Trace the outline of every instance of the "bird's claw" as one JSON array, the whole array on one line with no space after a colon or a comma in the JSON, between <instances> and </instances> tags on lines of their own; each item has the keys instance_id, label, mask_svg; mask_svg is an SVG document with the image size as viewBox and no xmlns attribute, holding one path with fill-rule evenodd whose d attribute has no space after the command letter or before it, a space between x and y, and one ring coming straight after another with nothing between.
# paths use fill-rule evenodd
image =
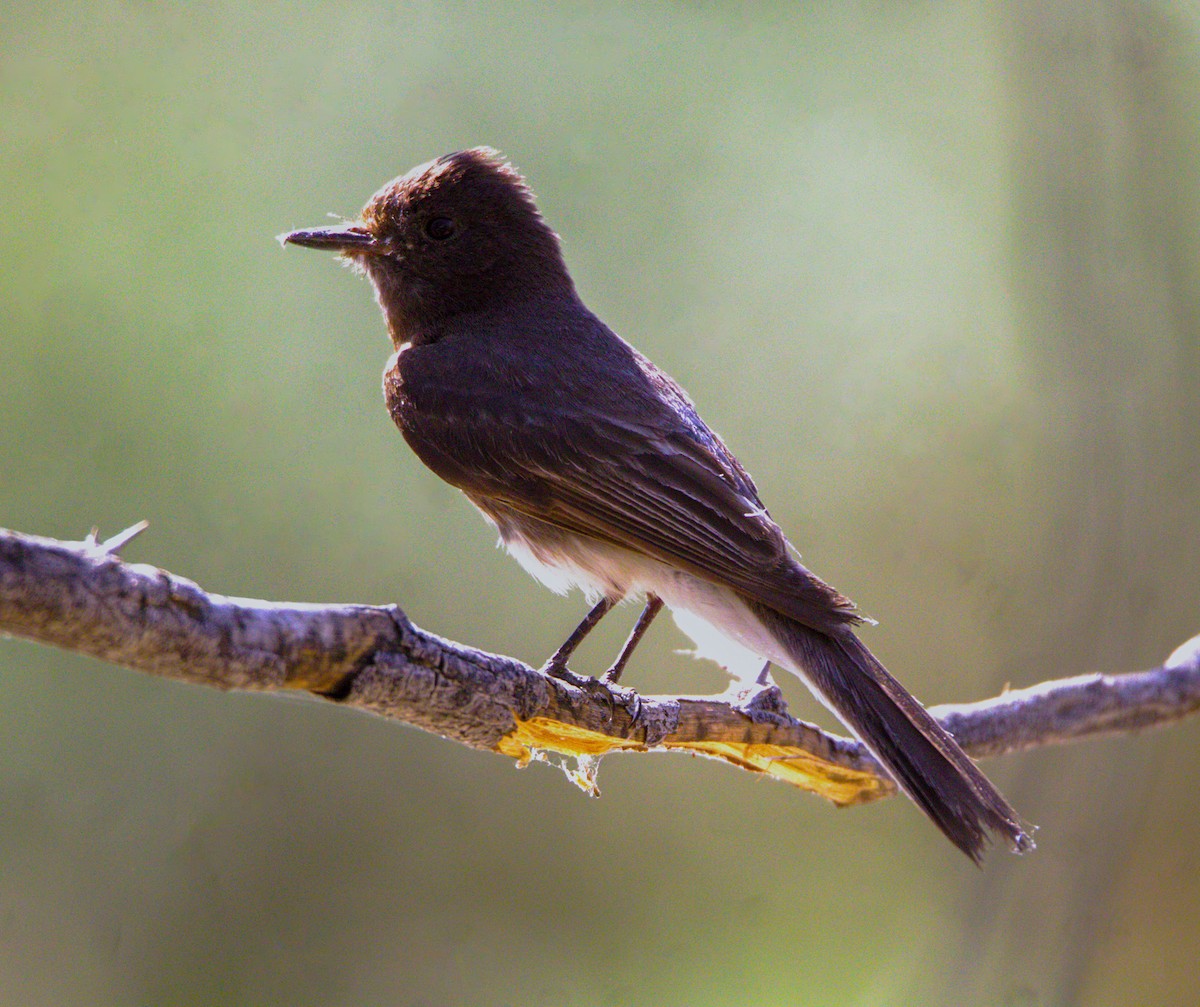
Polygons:
<instances>
[{"instance_id":1,"label":"bird's claw","mask_svg":"<svg viewBox=\"0 0 1200 1007\"><path fill-rule=\"evenodd\" d=\"M595 679L588 676L582 676L570 670L564 662L558 662L552 659L544 664L539 670L541 674L552 677L578 688L588 688L587 683L594 683Z\"/></svg>"},{"instance_id":2,"label":"bird's claw","mask_svg":"<svg viewBox=\"0 0 1200 1007\"><path fill-rule=\"evenodd\" d=\"M642 700L640 694L634 689L618 685L607 671L600 679L572 672L565 664L549 661L539 669L541 673L559 680L583 691L603 705L606 709L606 721L611 721L615 706L619 704L630 718L631 732L635 729L642 712Z\"/></svg>"}]
</instances>

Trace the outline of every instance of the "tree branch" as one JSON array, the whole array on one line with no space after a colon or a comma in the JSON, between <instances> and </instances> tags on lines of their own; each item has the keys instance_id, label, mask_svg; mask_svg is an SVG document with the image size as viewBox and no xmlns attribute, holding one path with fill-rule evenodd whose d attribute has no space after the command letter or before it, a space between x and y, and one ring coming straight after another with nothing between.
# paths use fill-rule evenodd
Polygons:
<instances>
[{"instance_id":1,"label":"tree branch","mask_svg":"<svg viewBox=\"0 0 1200 1007\"><path fill-rule=\"evenodd\" d=\"M765 772L845 806L894 793L895 787L861 745L790 717L778 688L771 687L744 705L732 697L647 696L568 673L567 680L551 677L514 659L476 650L419 629L395 606L291 604L222 597L161 569L122 562L116 553L144 524L106 541L64 542L0 530L0 632L54 645L150 674L225 689L307 691L324 699L399 720L465 744L527 762L550 751L579 760L574 781L593 792L596 757L615 751L675 750L716 757L746 770ZM1160 668L1121 675L1087 675L1045 683L975 703L931 709L970 754L978 757L1170 723L1200 709L1200 635L1179 648Z\"/></svg>"}]
</instances>

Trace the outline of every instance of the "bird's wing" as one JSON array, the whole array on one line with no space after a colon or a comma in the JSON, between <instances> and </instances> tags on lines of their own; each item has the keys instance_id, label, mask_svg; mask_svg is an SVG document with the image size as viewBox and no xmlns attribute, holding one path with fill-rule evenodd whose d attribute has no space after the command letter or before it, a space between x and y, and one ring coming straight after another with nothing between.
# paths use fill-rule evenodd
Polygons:
<instances>
[{"instance_id":1,"label":"bird's wing","mask_svg":"<svg viewBox=\"0 0 1200 1007\"><path fill-rule=\"evenodd\" d=\"M564 409L551 415L525 409L504 416L491 410L454 410L452 415L422 415L419 425L400 425L411 445L433 470L468 494L486 512L489 501L571 532L602 540L730 587L816 629L827 631L859 621L853 603L801 566L789 552L785 536L765 510L751 480L722 442L699 421L690 408L686 417L666 410L649 421Z\"/></svg>"}]
</instances>

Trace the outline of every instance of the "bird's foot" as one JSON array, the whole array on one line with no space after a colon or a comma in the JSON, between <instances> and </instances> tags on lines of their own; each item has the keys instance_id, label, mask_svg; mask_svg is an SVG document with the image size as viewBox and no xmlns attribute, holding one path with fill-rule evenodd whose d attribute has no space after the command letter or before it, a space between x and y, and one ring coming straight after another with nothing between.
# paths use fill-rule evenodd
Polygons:
<instances>
[{"instance_id":1,"label":"bird's foot","mask_svg":"<svg viewBox=\"0 0 1200 1007\"><path fill-rule=\"evenodd\" d=\"M614 705L619 705L623 708L630 720L629 734L633 733L639 726L639 719L642 713L642 700L640 695L635 689L610 682L606 674L600 681L608 693L611 701Z\"/></svg>"},{"instance_id":2,"label":"bird's foot","mask_svg":"<svg viewBox=\"0 0 1200 1007\"><path fill-rule=\"evenodd\" d=\"M642 700L640 695L635 689L619 685L613 678L611 670L599 678L579 674L572 671L564 664L552 659L541 667L540 672L581 690L593 697L608 709L608 715L606 719L611 720L616 706L623 708L629 718L631 725L631 732L642 712Z\"/></svg>"},{"instance_id":3,"label":"bird's foot","mask_svg":"<svg viewBox=\"0 0 1200 1007\"><path fill-rule=\"evenodd\" d=\"M586 689L597 684L597 680L589 676L580 675L570 670L565 663L551 658L539 669L540 673L557 679L578 688Z\"/></svg>"},{"instance_id":4,"label":"bird's foot","mask_svg":"<svg viewBox=\"0 0 1200 1007\"><path fill-rule=\"evenodd\" d=\"M611 687L619 687L618 684L623 668L615 666L608 669L598 680L605 685Z\"/></svg>"}]
</instances>

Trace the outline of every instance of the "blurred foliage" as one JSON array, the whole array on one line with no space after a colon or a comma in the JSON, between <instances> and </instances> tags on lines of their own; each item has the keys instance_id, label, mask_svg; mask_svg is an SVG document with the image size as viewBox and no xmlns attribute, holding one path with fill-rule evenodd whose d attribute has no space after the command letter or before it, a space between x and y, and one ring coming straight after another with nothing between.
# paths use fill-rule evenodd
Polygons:
<instances>
[{"instance_id":1,"label":"blurred foliage","mask_svg":"<svg viewBox=\"0 0 1200 1007\"><path fill-rule=\"evenodd\" d=\"M540 662L584 610L528 582L466 503L419 466L386 420L376 377L389 348L366 286L322 256L276 247L272 235L357 208L385 179L435 154L484 142L505 150L532 180L590 305L682 381L757 478L765 500L813 566L882 621L867 639L904 682L928 702L972 699L1051 676L1152 666L1197 629L1200 495L1200 10L1169 4L974 3L538 5L30 5L13 0L0 23L0 525L69 538L151 519L130 555L193 577L212 590L281 599L397 601L422 625L486 648ZM1195 996L1199 725L1007 758L986 768L1040 832L1038 853L972 868L904 801L844 812L705 762L610 758L593 802L543 766L519 774L502 760L311 702L206 694L9 640L0 647L0 997L5 1003L206 1004L1193 1004ZM627 677L650 692L719 690L719 674L673 654L684 638L658 626ZM627 628L614 618L578 662L600 668ZM795 683L785 684L802 713L820 716Z\"/></svg>"}]
</instances>

